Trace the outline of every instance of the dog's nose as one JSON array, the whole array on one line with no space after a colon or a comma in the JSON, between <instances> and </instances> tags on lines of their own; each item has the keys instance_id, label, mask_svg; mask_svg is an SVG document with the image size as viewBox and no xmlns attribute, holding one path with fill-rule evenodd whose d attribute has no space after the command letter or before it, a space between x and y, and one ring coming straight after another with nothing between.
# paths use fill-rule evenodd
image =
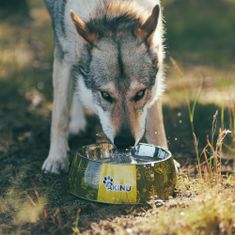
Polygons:
<instances>
[{"instance_id":1,"label":"dog's nose","mask_svg":"<svg viewBox=\"0 0 235 235\"><path fill-rule=\"evenodd\" d=\"M114 145L119 149L123 149L127 148L131 146L134 146L135 142L135 140L133 136L131 135L127 135L121 134L123 135L117 135L114 139Z\"/></svg>"}]
</instances>

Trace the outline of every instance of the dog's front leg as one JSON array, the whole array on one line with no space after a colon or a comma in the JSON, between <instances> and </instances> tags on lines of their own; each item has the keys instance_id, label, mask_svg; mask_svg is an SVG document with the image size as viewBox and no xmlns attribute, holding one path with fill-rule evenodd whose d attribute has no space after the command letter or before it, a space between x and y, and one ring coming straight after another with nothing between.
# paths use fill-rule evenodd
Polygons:
<instances>
[{"instance_id":1,"label":"dog's front leg","mask_svg":"<svg viewBox=\"0 0 235 235\"><path fill-rule=\"evenodd\" d=\"M69 133L75 135L80 133L80 131L84 131L85 127L86 127L86 123L84 111L82 105L82 103L78 95L76 93L73 95L73 99L71 108L69 129Z\"/></svg>"},{"instance_id":2,"label":"dog's front leg","mask_svg":"<svg viewBox=\"0 0 235 235\"><path fill-rule=\"evenodd\" d=\"M69 118L72 95L71 69L72 66L67 64L55 56L54 60L53 69L53 88L54 93L53 102L52 118L51 131L51 140L49 154L47 158L43 163L42 170L46 172L57 173L61 171L67 171L69 166L69 161L67 157L68 143L67 144L68 132Z\"/></svg>"},{"instance_id":3,"label":"dog's front leg","mask_svg":"<svg viewBox=\"0 0 235 235\"><path fill-rule=\"evenodd\" d=\"M158 145L163 147L168 148L168 146L165 132L163 116L162 111L162 106L160 101L156 101L150 108L148 111L146 127L146 138L147 142L153 144Z\"/></svg>"}]
</instances>

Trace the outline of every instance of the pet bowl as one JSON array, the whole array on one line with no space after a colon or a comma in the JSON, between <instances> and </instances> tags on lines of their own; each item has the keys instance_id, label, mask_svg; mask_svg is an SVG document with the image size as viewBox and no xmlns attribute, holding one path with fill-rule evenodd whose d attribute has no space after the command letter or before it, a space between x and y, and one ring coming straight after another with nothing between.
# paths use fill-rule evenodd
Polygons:
<instances>
[{"instance_id":1,"label":"pet bowl","mask_svg":"<svg viewBox=\"0 0 235 235\"><path fill-rule=\"evenodd\" d=\"M110 144L106 143L104 144L95 144L82 147L77 153L73 160L70 171L69 182L70 192L76 196L85 199L98 202L117 204L137 204L146 202L150 197L156 195L162 199L166 199L173 193L176 182L176 171L171 153L166 149L152 145L146 144L139 144L133 148L120 153Z\"/></svg>"}]
</instances>

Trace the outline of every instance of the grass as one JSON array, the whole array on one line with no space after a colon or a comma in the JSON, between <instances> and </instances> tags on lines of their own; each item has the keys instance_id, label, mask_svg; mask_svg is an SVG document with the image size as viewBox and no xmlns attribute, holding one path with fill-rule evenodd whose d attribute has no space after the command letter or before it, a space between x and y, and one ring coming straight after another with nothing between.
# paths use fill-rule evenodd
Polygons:
<instances>
[{"instance_id":1,"label":"grass","mask_svg":"<svg viewBox=\"0 0 235 235\"><path fill-rule=\"evenodd\" d=\"M87 233L109 234L114 232L118 234L196 234L233 234L234 230L234 209L233 211L235 200L231 197L235 191L231 188L228 188L222 191L217 188L212 188L208 192L208 186L198 182L187 179L188 180L187 184L189 185L186 192L184 188L177 192L179 193L183 193L183 198L175 198L168 201L163 206L159 207L155 204L150 204L150 209L136 212L132 215L130 215L125 218L116 218L111 221L103 221L98 225L93 225L91 230ZM199 195L191 197L194 193ZM180 182L184 184L186 182Z\"/></svg>"},{"instance_id":2,"label":"grass","mask_svg":"<svg viewBox=\"0 0 235 235\"><path fill-rule=\"evenodd\" d=\"M224 129L224 106L222 106L221 114L220 127L218 130L217 142L215 140L217 128L218 109L213 116L211 131L211 135L207 137L205 146L202 150L201 154L199 154L199 140L195 132L194 119L196 107L198 103L202 89L203 80L194 97L188 93L188 89L183 85L183 92L185 95L185 100L187 105L188 117L191 129L193 140L195 152L195 156L197 161L198 171L201 181L203 178L203 173L201 166L201 157L203 154L205 162L207 173L209 176L209 180L212 181L216 178L216 182L218 185L221 175L221 160L223 157L223 150L222 150L224 143L225 138L228 134L232 134L232 145L234 145L234 132L233 125L234 121L233 118L234 112L233 108L229 107L230 119L229 123L232 131L228 130L229 129ZM183 81L185 76L184 73L175 60L172 57L171 60L172 64L181 82L184 84ZM229 150L233 152L231 147Z\"/></svg>"},{"instance_id":3,"label":"grass","mask_svg":"<svg viewBox=\"0 0 235 235\"><path fill-rule=\"evenodd\" d=\"M67 174L56 176L42 174L40 168L48 152L49 142L50 117L52 97L51 75L52 55L53 48L49 17L41 1L29 2L29 18L19 14L4 16L0 23L0 163L1 167L0 172L0 234L134 234L235 234L235 194L234 181L235 134L234 59L234 32L233 27L235 1L215 1L213 7L206 1L178 1L165 1L165 12L168 32L167 33L167 90L163 98L166 129L170 149L182 166L175 193L167 202L153 197L146 205L132 206L121 206L97 204L78 199L68 193ZM81 136L70 138L71 156L79 146L97 141L97 132L101 131L96 117L88 116L88 128ZM178 14L184 9L184 14Z\"/></svg>"}]
</instances>

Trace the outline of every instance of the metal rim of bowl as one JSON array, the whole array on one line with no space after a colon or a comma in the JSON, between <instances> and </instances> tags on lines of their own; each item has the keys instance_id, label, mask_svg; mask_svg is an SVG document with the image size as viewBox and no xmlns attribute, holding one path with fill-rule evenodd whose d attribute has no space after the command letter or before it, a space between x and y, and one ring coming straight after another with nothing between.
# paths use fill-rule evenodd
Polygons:
<instances>
[{"instance_id":1,"label":"metal rim of bowl","mask_svg":"<svg viewBox=\"0 0 235 235\"><path fill-rule=\"evenodd\" d=\"M81 147L76 151L79 156L80 157L89 161L95 162L103 164L103 163L107 164L118 165L150 165L162 162L169 160L172 156L171 152L167 149L157 145L144 143L139 143L136 145L145 145L150 146L152 147L161 149L167 153L168 155L167 157L161 160L150 161L135 163L122 163L108 162L104 162L101 160L94 160L82 155L80 152L83 148L86 148L92 146L106 145L110 145L114 146L110 143L105 142L96 144L85 145Z\"/></svg>"}]
</instances>

